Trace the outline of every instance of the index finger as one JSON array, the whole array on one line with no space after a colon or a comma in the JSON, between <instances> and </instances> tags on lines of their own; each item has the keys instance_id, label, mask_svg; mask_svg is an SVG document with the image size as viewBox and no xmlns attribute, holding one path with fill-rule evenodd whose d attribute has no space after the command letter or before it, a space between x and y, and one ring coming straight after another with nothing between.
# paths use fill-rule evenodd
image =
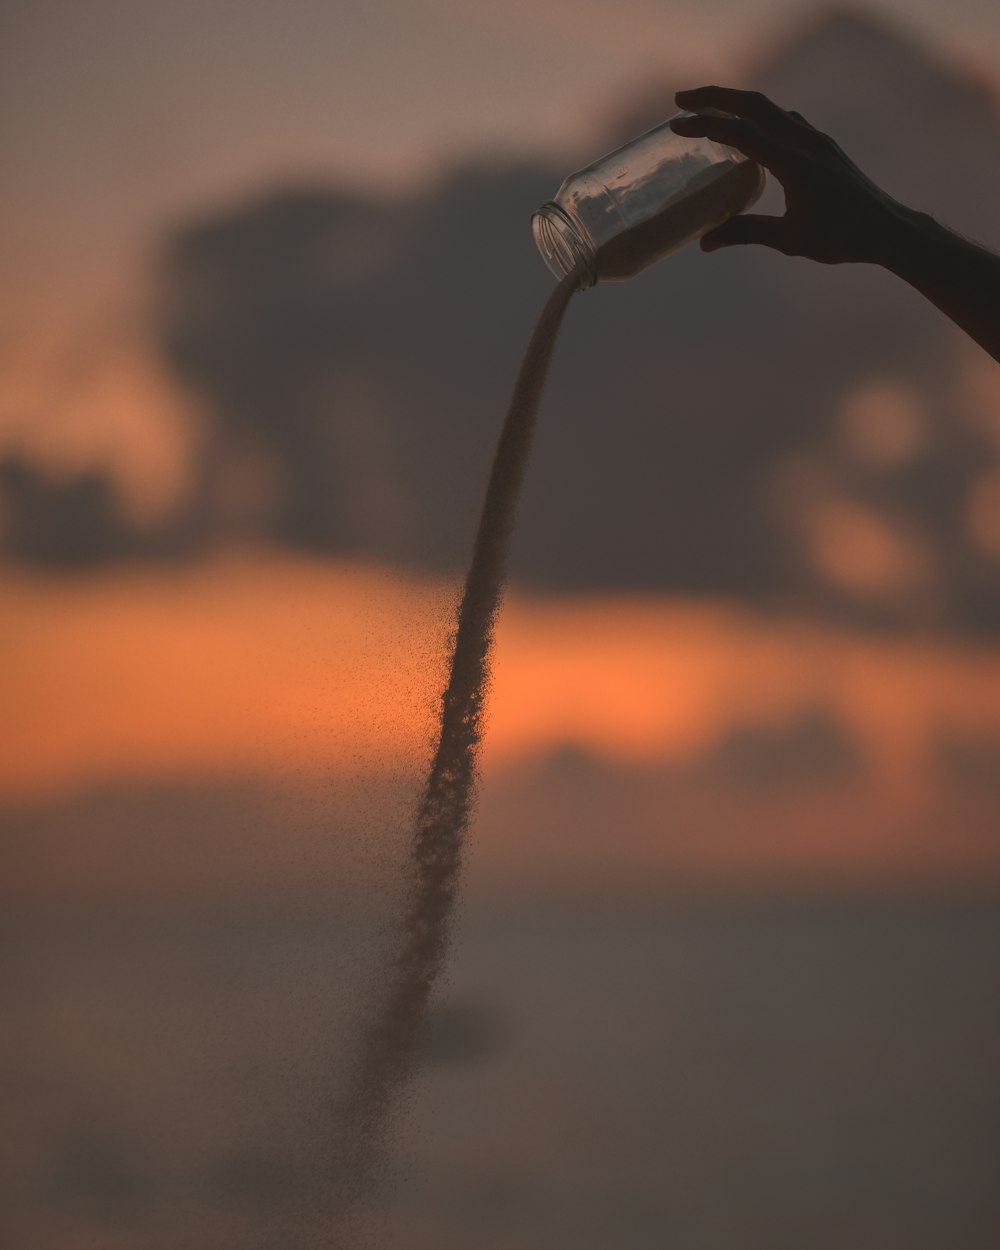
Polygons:
<instances>
[{"instance_id":1,"label":"index finger","mask_svg":"<svg viewBox=\"0 0 1000 1250\"><path fill-rule=\"evenodd\" d=\"M790 119L784 110L762 93L711 85L675 93L675 101L681 107L695 112L705 109L716 109L750 122L763 134L774 137L781 137Z\"/></svg>"},{"instance_id":2,"label":"index finger","mask_svg":"<svg viewBox=\"0 0 1000 1250\"><path fill-rule=\"evenodd\" d=\"M775 172L773 167L778 160L774 144L751 123L729 115L717 115L713 112L709 114L683 114L670 119L669 124L674 133L687 137L704 137L714 142L737 151Z\"/></svg>"}]
</instances>

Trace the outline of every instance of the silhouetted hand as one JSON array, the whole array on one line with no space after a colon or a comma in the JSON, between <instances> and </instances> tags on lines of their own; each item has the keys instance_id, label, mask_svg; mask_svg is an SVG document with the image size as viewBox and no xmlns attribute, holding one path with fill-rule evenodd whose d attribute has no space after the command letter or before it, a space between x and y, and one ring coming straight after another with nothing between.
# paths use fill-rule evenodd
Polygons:
<instances>
[{"instance_id":1,"label":"silhouetted hand","mask_svg":"<svg viewBox=\"0 0 1000 1250\"><path fill-rule=\"evenodd\" d=\"M798 113L784 110L760 93L709 86L677 93L676 104L695 115L671 120L673 130L683 136L704 136L742 152L771 172L785 189L786 211L782 217L753 214L736 215L702 237L701 246L705 252L740 243L756 243L823 263L866 262L880 265L912 285L1000 363L1000 256L963 238L924 213L902 205L879 188L855 166L832 138L812 126Z\"/></svg>"},{"instance_id":2,"label":"silhouetted hand","mask_svg":"<svg viewBox=\"0 0 1000 1250\"><path fill-rule=\"evenodd\" d=\"M705 252L734 244L759 243L792 256L802 256L824 263L860 262L883 263L897 234L902 207L872 182L850 160L832 138L812 126L798 113L784 110L760 93L712 86L676 93L676 103L697 115L672 119L671 126L678 135L703 136L742 152L772 173L785 189L786 211L783 217L752 214L737 215L703 237L700 245ZM699 110L719 110L732 116L719 116Z\"/></svg>"}]
</instances>

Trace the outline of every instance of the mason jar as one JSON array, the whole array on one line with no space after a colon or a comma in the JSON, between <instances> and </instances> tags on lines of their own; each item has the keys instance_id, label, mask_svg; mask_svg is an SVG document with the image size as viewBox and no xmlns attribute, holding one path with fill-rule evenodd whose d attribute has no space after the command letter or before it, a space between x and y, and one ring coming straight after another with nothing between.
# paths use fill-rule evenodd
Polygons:
<instances>
[{"instance_id":1,"label":"mason jar","mask_svg":"<svg viewBox=\"0 0 1000 1250\"><path fill-rule=\"evenodd\" d=\"M581 289L602 281L625 281L737 214L753 206L764 189L766 175L762 167L738 151L703 137L684 137L674 133L668 120L566 178L555 197L534 212L531 222L535 242L550 270L560 279L578 268Z\"/></svg>"}]
</instances>

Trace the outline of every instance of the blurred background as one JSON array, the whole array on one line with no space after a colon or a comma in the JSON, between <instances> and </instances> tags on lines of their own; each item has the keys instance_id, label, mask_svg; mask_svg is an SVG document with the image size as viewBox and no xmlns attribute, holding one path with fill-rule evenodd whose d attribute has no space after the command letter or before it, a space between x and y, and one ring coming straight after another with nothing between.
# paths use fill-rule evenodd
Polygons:
<instances>
[{"instance_id":1,"label":"blurred background","mask_svg":"<svg viewBox=\"0 0 1000 1250\"><path fill-rule=\"evenodd\" d=\"M347 1055L393 948L410 812L429 750L450 618L490 457L522 348L551 281L531 242L527 218L571 170L673 112L672 91L710 81L760 88L830 133L887 191L991 247L1000 247L1000 11L986 0L896 0L846 10L804 0L505 0L6 1L0 8L5 191L0 207L0 619L7 733L1 759L4 1244L18 1250L162 1250L334 1246L324 1146ZM452 965L428 1020L419 1082L399 1123L366 1236L388 1250L841 1248L986 1250L1000 1243L1000 995L1000 368L906 286L869 267L824 268L769 252L688 250L628 284L587 291L569 308L517 529L511 590L500 628L484 775Z\"/></svg>"}]
</instances>

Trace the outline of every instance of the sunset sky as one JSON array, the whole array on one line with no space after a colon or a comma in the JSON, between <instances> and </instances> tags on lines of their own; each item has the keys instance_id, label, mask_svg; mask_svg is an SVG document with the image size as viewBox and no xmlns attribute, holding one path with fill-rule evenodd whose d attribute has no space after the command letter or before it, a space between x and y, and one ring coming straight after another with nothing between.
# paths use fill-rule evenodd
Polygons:
<instances>
[{"instance_id":1,"label":"sunset sky","mask_svg":"<svg viewBox=\"0 0 1000 1250\"><path fill-rule=\"evenodd\" d=\"M759 87L818 122L885 191L1000 251L1000 2L992 0L362 0L0 0L0 912L6 1133L0 1134L0 1220L17 1250L201 1250L376 1244L388 1250L771 1246L962 1250L996 1244L1000 917L1000 365L914 290L876 265L823 266L750 246L706 257L692 244L629 283L603 283L570 299L533 434L483 691L478 620L447 684L463 584L489 468L531 325L554 283L533 245L528 218L571 171L674 111L669 92L709 81ZM492 594L496 539L486 526L475 599ZM781 211L773 177L760 211Z\"/></svg>"},{"instance_id":2,"label":"sunset sky","mask_svg":"<svg viewBox=\"0 0 1000 1250\"><path fill-rule=\"evenodd\" d=\"M534 598L514 593L501 619L489 711L482 810L475 832L477 875L483 881L698 879L953 881L973 885L1000 873L1000 852L994 835L1000 732L1000 658L994 648L856 634L792 616L777 618L723 604L648 597ZM60 580L4 575L4 653L17 657L4 679L14 732L0 764L0 807L11 813L14 897L115 890L134 892L309 889L328 880L349 811L371 839L396 847L407 812L392 817L398 785L415 785L431 748L453 586L368 567L233 552L193 568Z\"/></svg>"},{"instance_id":3,"label":"sunset sky","mask_svg":"<svg viewBox=\"0 0 1000 1250\"><path fill-rule=\"evenodd\" d=\"M184 431L172 418L185 402L148 369L139 337L149 310L151 265L166 230L280 184L321 183L392 192L429 182L451 161L503 152L589 155L609 116L648 89L712 79L737 83L780 42L832 6L810 0L623 0L612 7L598 0L492 3L488 0L301 0L282 6L270 0L181 0L165 5L125 0L11 0L0 12L0 125L5 191L0 208L0 278L6 297L0 315L0 446L31 447L57 467L99 460L119 466L131 506L153 512L169 494L185 452ZM932 0L882 0L861 10L882 15L944 58L992 83L1000 82L1000 10L987 0L959 0L944 10ZM91 373L108 389L106 358L117 355L112 396L92 394ZM140 389L146 395L141 419L128 418Z\"/></svg>"},{"instance_id":4,"label":"sunset sky","mask_svg":"<svg viewBox=\"0 0 1000 1250\"><path fill-rule=\"evenodd\" d=\"M444 581L402 577L386 569L243 553L168 573L113 574L69 581L7 575L0 584L5 598L5 649L20 658L7 683L8 704L18 712L17 735L0 760L0 801L33 799L99 780L230 774L403 773L427 753L445 660L443 643L454 586ZM513 594L501 619L488 736L490 769L571 747L629 765L692 765L736 727L784 729L821 707L856 740L870 762L873 782L898 803L908 803L932 789L935 736L944 733L974 740L1000 732L1000 657L978 647L964 653L931 640L868 639L790 616L782 620L719 603L640 597L547 599Z\"/></svg>"},{"instance_id":5,"label":"sunset sky","mask_svg":"<svg viewBox=\"0 0 1000 1250\"><path fill-rule=\"evenodd\" d=\"M738 83L756 59L824 5L757 0L553 0L419 0L169 3L21 0L0 13L0 92L6 190L0 208L0 274L7 296L0 317L0 449L31 447L55 467L110 466L119 474L131 515L141 521L168 506L197 430L191 404L153 359L143 335L152 252L167 227L275 185L312 181L392 193L431 181L446 164L472 154L581 152L612 112L653 84L688 85L709 78ZM329 766L390 771L425 745L441 662L437 649L452 587L395 582L378 567L342 568L276 557L224 553L199 568L129 570L65 580L3 572L5 652L17 656L5 681L17 716L17 740L0 763L0 801L30 802L116 779L306 771L313 777ZM818 705L831 710L873 764L874 789L896 814L913 809L931 784L923 772L940 732L994 741L1000 730L1000 662L993 651L935 641L900 643L802 627L793 616L768 623L719 604L578 600L559 604L515 594L502 624L488 769L572 747L627 765L694 766L742 723L786 727ZM962 0L943 9L931 0L888 0L876 8L959 64L1000 83L1000 8L986 0ZM834 566L865 545L833 543ZM980 389L991 405L998 391L990 370ZM982 509L992 542L997 509Z\"/></svg>"}]
</instances>

